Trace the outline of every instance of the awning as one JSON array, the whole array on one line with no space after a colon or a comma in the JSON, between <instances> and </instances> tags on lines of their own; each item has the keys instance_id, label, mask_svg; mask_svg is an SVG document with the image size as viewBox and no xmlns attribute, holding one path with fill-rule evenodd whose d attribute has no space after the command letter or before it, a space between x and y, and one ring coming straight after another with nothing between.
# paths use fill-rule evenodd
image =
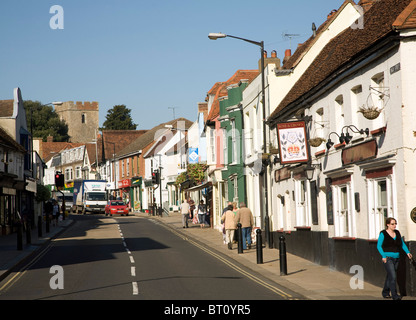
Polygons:
<instances>
[{"instance_id":1,"label":"awning","mask_svg":"<svg viewBox=\"0 0 416 320\"><path fill-rule=\"evenodd\" d=\"M207 182L203 184L196 186L193 187L186 190L186 191L190 192L188 191L196 191L212 186L212 182L210 181L208 182Z\"/></svg>"}]
</instances>

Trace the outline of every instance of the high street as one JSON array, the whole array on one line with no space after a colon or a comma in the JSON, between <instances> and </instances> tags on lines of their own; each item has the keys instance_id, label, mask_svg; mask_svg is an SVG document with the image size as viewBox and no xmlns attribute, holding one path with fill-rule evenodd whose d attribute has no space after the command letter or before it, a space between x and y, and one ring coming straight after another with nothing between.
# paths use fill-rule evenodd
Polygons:
<instances>
[{"instance_id":1,"label":"high street","mask_svg":"<svg viewBox=\"0 0 416 320\"><path fill-rule=\"evenodd\" d=\"M128 300L132 299L147 300L273 300L303 299L302 296L272 282L256 272L245 267L233 259L206 247L200 242L188 238L154 219L149 219L138 217L106 217L102 215L94 215L78 216L71 216L75 223L46 247L24 267L12 273L0 283L0 300L17 299L33 300L37 299L80 300ZM52 269L54 265L61 269Z\"/></svg>"}]
</instances>

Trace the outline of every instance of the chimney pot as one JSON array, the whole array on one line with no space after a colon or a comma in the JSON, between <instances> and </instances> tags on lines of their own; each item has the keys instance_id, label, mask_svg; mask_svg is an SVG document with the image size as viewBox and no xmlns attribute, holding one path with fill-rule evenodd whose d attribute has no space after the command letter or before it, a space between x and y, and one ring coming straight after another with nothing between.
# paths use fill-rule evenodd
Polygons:
<instances>
[{"instance_id":1,"label":"chimney pot","mask_svg":"<svg viewBox=\"0 0 416 320\"><path fill-rule=\"evenodd\" d=\"M286 49L285 52L285 57L289 57L293 54L291 54L291 49Z\"/></svg>"},{"instance_id":2,"label":"chimney pot","mask_svg":"<svg viewBox=\"0 0 416 320\"><path fill-rule=\"evenodd\" d=\"M277 56L277 54L276 50L273 50L271 53L271 57L274 58L278 57Z\"/></svg>"}]
</instances>

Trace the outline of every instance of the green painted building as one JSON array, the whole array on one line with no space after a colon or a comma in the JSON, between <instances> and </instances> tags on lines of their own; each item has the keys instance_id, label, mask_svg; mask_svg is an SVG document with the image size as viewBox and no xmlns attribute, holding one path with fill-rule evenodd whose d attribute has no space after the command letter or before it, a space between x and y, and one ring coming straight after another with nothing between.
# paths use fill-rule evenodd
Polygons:
<instances>
[{"instance_id":1,"label":"green painted building","mask_svg":"<svg viewBox=\"0 0 416 320\"><path fill-rule=\"evenodd\" d=\"M241 103L243 96L243 91L248 85L259 73L256 69L251 72L244 71L240 78L242 79L237 83L227 87L228 95L220 98L220 114L219 119L223 133L223 140L222 149L224 168L222 171L222 178L224 182L224 192L225 200L239 203L243 202L247 203L246 194L246 186L244 161L243 116ZM248 78L241 78L242 76L246 76ZM243 71L236 71L238 73Z\"/></svg>"}]
</instances>

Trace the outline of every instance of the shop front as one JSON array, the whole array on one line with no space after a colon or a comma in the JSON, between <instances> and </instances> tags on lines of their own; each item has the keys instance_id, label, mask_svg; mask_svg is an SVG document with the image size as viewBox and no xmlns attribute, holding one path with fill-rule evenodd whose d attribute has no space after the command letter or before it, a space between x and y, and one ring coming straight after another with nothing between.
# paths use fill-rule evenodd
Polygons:
<instances>
[{"instance_id":1,"label":"shop front","mask_svg":"<svg viewBox=\"0 0 416 320\"><path fill-rule=\"evenodd\" d=\"M1 235L5 235L9 234L13 232L13 227L17 220L17 210L16 206L17 200L17 196L16 189L10 187L10 186L6 186L0 187L0 217ZM3 179L2 184L8 185Z\"/></svg>"},{"instance_id":2,"label":"shop front","mask_svg":"<svg viewBox=\"0 0 416 320\"><path fill-rule=\"evenodd\" d=\"M132 209L136 212L143 211L142 204L143 200L142 191L142 178L140 177L133 177L131 180L131 197Z\"/></svg>"},{"instance_id":3,"label":"shop front","mask_svg":"<svg viewBox=\"0 0 416 320\"><path fill-rule=\"evenodd\" d=\"M130 193L131 185L131 179L124 179L119 181L118 182L118 188L119 188L122 200L126 203L129 208L131 207L130 199L131 199Z\"/></svg>"}]
</instances>

